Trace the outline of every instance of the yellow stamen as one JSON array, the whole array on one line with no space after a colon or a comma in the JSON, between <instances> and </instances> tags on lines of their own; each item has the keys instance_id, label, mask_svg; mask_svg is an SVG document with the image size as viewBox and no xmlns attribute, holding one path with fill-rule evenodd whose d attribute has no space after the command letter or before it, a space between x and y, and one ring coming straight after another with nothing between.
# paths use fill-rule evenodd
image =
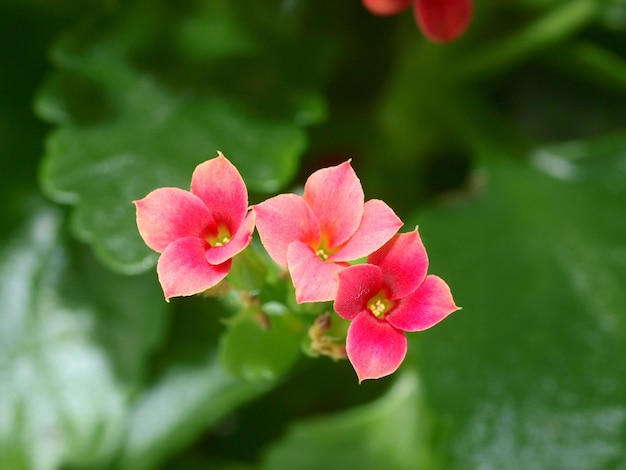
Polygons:
<instances>
[{"instance_id":1,"label":"yellow stamen","mask_svg":"<svg viewBox=\"0 0 626 470\"><path fill-rule=\"evenodd\" d=\"M328 260L329 255L328 255L324 249L320 248L315 253L317 257L324 261Z\"/></svg>"},{"instance_id":2,"label":"yellow stamen","mask_svg":"<svg viewBox=\"0 0 626 470\"><path fill-rule=\"evenodd\" d=\"M386 309L386 307L382 301L382 300L378 299L373 303L368 306L369 308L375 316L380 317L382 316Z\"/></svg>"},{"instance_id":3,"label":"yellow stamen","mask_svg":"<svg viewBox=\"0 0 626 470\"><path fill-rule=\"evenodd\" d=\"M378 318L383 318L386 313L390 310L392 306L392 302L378 295L368 302L367 308Z\"/></svg>"},{"instance_id":4,"label":"yellow stamen","mask_svg":"<svg viewBox=\"0 0 626 470\"><path fill-rule=\"evenodd\" d=\"M225 235L222 239L214 243L213 246L216 247L222 246L229 242L230 241L230 237L226 236Z\"/></svg>"},{"instance_id":5,"label":"yellow stamen","mask_svg":"<svg viewBox=\"0 0 626 470\"><path fill-rule=\"evenodd\" d=\"M219 247L224 245L228 243L231 239L231 235L228 229L225 226L221 225L218 227L217 234L211 236L206 239L209 244L213 247Z\"/></svg>"}]
</instances>

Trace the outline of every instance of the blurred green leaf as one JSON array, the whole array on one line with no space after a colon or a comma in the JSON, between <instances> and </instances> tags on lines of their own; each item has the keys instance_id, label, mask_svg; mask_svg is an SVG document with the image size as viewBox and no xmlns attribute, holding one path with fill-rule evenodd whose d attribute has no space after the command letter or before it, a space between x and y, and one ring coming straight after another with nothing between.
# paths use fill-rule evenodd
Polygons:
<instances>
[{"instance_id":1,"label":"blurred green leaf","mask_svg":"<svg viewBox=\"0 0 626 470\"><path fill-rule=\"evenodd\" d=\"M381 469L395 470L431 468L429 445L431 422L424 408L421 385L416 374L408 370L397 378L391 389L374 402L330 416L293 424L284 439L269 449L261 468L281 470L287 468L296 470L330 468L374 470Z\"/></svg>"},{"instance_id":2,"label":"blurred green leaf","mask_svg":"<svg viewBox=\"0 0 626 470\"><path fill-rule=\"evenodd\" d=\"M0 252L0 455L0 469L55 469L63 464L90 466L103 464L115 454L124 431L128 394L141 378L144 361L158 339L164 309L153 301L159 294L153 280L145 277L128 279L104 273L99 265L90 262L88 269L81 265L64 240L63 218L61 212L37 202L30 205L29 219L12 236ZM123 295L131 295L135 298L130 302ZM92 295L96 289L105 295Z\"/></svg>"},{"instance_id":3,"label":"blurred green leaf","mask_svg":"<svg viewBox=\"0 0 626 470\"><path fill-rule=\"evenodd\" d=\"M264 382L248 382L235 377L224 371L219 360L218 341L224 330L223 319L229 312L223 303L214 298L197 297L173 299L171 304L174 308L166 341L153 358L152 376L135 398L128 415L127 436L113 468L134 469L162 468L170 459L185 458L185 448L202 439L202 435L211 435L214 428L218 434L222 420L228 421L237 408L271 389L276 383Z\"/></svg>"},{"instance_id":4,"label":"blurred green leaf","mask_svg":"<svg viewBox=\"0 0 626 470\"><path fill-rule=\"evenodd\" d=\"M46 194L58 202L74 204L73 226L76 236L92 244L101 260L113 269L130 274L153 267L157 256L144 245L137 232L132 201L161 186L188 187L194 166L222 151L238 167L251 191L275 192L293 178L306 143L304 126L323 119L324 105L318 90L330 53L324 44L290 29L275 39L267 26L254 15L262 9L222 2L192 2L183 10L171 9L166 2L141 2L122 8L89 28L78 28L65 36L51 51L57 70L44 85L35 103L40 117L59 125L49 136L39 177ZM207 20L206 41L215 33L224 41L222 52L190 50L193 43L186 35L200 35ZM306 24L297 11L286 15L275 6L265 11L277 24ZM223 16L229 27L220 32L214 28ZM254 37L254 48L240 46L250 42L246 35ZM304 57L300 48L311 49L312 55Z\"/></svg>"},{"instance_id":5,"label":"blurred green leaf","mask_svg":"<svg viewBox=\"0 0 626 470\"><path fill-rule=\"evenodd\" d=\"M526 469L530 468L613 469L626 456L626 310L626 292L623 287L626 274L626 136L621 135L593 142L576 142L537 150L528 162L495 158L485 170L485 190L471 199L444 210L432 210L419 218L421 232L431 260L431 271L448 280L458 304L464 309L420 337L419 357L429 401L442 421L440 455L446 469Z\"/></svg>"},{"instance_id":6,"label":"blurred green leaf","mask_svg":"<svg viewBox=\"0 0 626 470\"><path fill-rule=\"evenodd\" d=\"M257 292L261 290L266 281L268 275L269 269L267 258L256 250L263 250L254 243L250 247L233 258L233 263L228 275L228 282L237 289L252 292Z\"/></svg>"},{"instance_id":7,"label":"blurred green leaf","mask_svg":"<svg viewBox=\"0 0 626 470\"><path fill-rule=\"evenodd\" d=\"M103 319L94 326L94 336L107 350L116 369L122 379L132 384L143 380L146 357L162 343L164 331L167 327L166 318L167 305L164 300L154 272L136 276L121 276L103 268L93 256L83 247L76 262L76 269L83 280L84 285L82 293L88 300L106 313Z\"/></svg>"},{"instance_id":8,"label":"blurred green leaf","mask_svg":"<svg viewBox=\"0 0 626 470\"><path fill-rule=\"evenodd\" d=\"M301 351L300 345L305 331L303 323L289 312L284 312L280 315L273 315L267 316L259 311L255 317L255 312L245 312L231 321L226 332L222 335L220 349L222 366L233 375L252 381L275 381L284 374L300 355ZM268 322L265 327L259 322Z\"/></svg>"},{"instance_id":9,"label":"blurred green leaf","mask_svg":"<svg viewBox=\"0 0 626 470\"><path fill-rule=\"evenodd\" d=\"M165 459L198 436L200 432L224 417L235 408L265 392L268 388L268 382L247 382L236 378L224 372L213 349L202 361L194 364L171 364L156 383L145 391L138 399L130 415L128 434L118 462L119 468L133 470L159 468Z\"/></svg>"}]
</instances>

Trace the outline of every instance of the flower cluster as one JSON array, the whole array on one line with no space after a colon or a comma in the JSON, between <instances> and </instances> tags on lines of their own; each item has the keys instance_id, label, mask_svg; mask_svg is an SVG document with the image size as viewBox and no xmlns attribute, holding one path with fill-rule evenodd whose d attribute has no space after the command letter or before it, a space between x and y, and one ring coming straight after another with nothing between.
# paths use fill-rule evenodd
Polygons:
<instances>
[{"instance_id":1,"label":"flower cluster","mask_svg":"<svg viewBox=\"0 0 626 470\"><path fill-rule=\"evenodd\" d=\"M419 331L429 328L457 309L447 284L437 276L427 275L428 259L417 229L408 233L397 233L403 223L386 203L376 199L365 201L362 186L349 161L314 172L307 180L302 195L281 194L249 208L246 185L235 167L220 153L217 157L198 165L192 175L190 191L174 188L159 188L135 202L138 229L146 244L160 254L156 270L167 301L174 296L190 296L216 286L230 271L233 257L247 248L251 241L255 225L262 244L273 261L289 272L298 303L332 301L337 314L349 322L345 351L357 374L359 381L383 377L394 372L404 359L407 350L406 331ZM316 336L317 343L327 349L329 345ZM357 261L367 256L365 264Z\"/></svg>"},{"instance_id":2,"label":"flower cluster","mask_svg":"<svg viewBox=\"0 0 626 470\"><path fill-rule=\"evenodd\" d=\"M469 25L472 15L472 0L362 0L365 7L372 13L383 16L397 14L407 9L412 5L415 19L420 29L427 39L436 43L443 43L451 41L462 35Z\"/></svg>"}]
</instances>

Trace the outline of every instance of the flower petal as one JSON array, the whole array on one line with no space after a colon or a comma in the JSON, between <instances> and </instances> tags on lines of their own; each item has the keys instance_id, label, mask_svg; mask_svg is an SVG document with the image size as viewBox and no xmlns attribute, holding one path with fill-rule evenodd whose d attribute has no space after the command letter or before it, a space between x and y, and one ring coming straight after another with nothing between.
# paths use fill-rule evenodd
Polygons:
<instances>
[{"instance_id":1,"label":"flower petal","mask_svg":"<svg viewBox=\"0 0 626 470\"><path fill-rule=\"evenodd\" d=\"M400 330L409 331L421 331L429 328L436 324L455 311L459 309L455 304L449 286L440 278L433 275L429 275L415 293L401 300L391 311L385 318L389 323Z\"/></svg>"},{"instance_id":2,"label":"flower petal","mask_svg":"<svg viewBox=\"0 0 626 470\"><path fill-rule=\"evenodd\" d=\"M300 242L294 242L289 245L287 259L288 257L288 267L295 289L296 299L298 303L309 302L320 302L333 300L336 294L337 286L337 280L336 273L348 266L346 263L334 263L322 261L307 244Z\"/></svg>"},{"instance_id":3,"label":"flower petal","mask_svg":"<svg viewBox=\"0 0 626 470\"><path fill-rule=\"evenodd\" d=\"M399 13L408 8L411 4L413 0L363 0L363 4L370 12L374 14L383 16L392 15Z\"/></svg>"},{"instance_id":4,"label":"flower petal","mask_svg":"<svg viewBox=\"0 0 626 470\"><path fill-rule=\"evenodd\" d=\"M403 223L389 206L381 200L370 200L364 203L364 211L362 219L358 229L342 248L336 253L329 258L334 261L348 261L357 259L368 255L378 249L394 236Z\"/></svg>"},{"instance_id":5,"label":"flower petal","mask_svg":"<svg viewBox=\"0 0 626 470\"><path fill-rule=\"evenodd\" d=\"M157 271L166 299L177 296L189 296L202 292L216 284L226 277L233 261L229 260L222 264L215 266L208 263L205 258L205 252L209 244L203 240L198 238L186 237L178 240L170 244L163 252L159 259L157 266Z\"/></svg>"},{"instance_id":6,"label":"flower petal","mask_svg":"<svg viewBox=\"0 0 626 470\"><path fill-rule=\"evenodd\" d=\"M378 293L382 287L382 272L378 266L367 264L361 264L348 267L337 273L338 281L337 292L333 307L339 316L347 320L352 320L361 312L367 309L368 301Z\"/></svg>"},{"instance_id":7,"label":"flower petal","mask_svg":"<svg viewBox=\"0 0 626 470\"><path fill-rule=\"evenodd\" d=\"M209 248L205 255L206 261L213 265L217 265L222 263L244 250L250 243L252 239L252 234L254 230L256 214L251 210L229 242L223 245Z\"/></svg>"},{"instance_id":8,"label":"flower petal","mask_svg":"<svg viewBox=\"0 0 626 470\"><path fill-rule=\"evenodd\" d=\"M318 219L322 236L331 250L345 243L356 231L360 225L363 213L364 195L360 181L348 161L337 166L326 168L316 171L306 180L303 197L309 205Z\"/></svg>"},{"instance_id":9,"label":"flower petal","mask_svg":"<svg viewBox=\"0 0 626 470\"><path fill-rule=\"evenodd\" d=\"M431 41L437 43L448 42L463 34L469 25L472 15L472 0L414 0L414 14L417 22L423 34Z\"/></svg>"},{"instance_id":10,"label":"flower petal","mask_svg":"<svg viewBox=\"0 0 626 470\"><path fill-rule=\"evenodd\" d=\"M271 258L280 266L287 267L287 253L289 244L296 241L300 241L312 246L318 245L320 240L320 231L319 224L315 215L302 197L294 194L281 194L254 206L256 214L256 225L261 241Z\"/></svg>"},{"instance_id":11,"label":"flower petal","mask_svg":"<svg viewBox=\"0 0 626 470\"><path fill-rule=\"evenodd\" d=\"M248 204L248 198L246 186L240 174L234 165L227 160L220 152L219 156L199 164L193 172L191 183L191 192L195 194L202 199L213 216L217 224L226 226L230 234L235 233L246 216Z\"/></svg>"},{"instance_id":12,"label":"flower petal","mask_svg":"<svg viewBox=\"0 0 626 470\"><path fill-rule=\"evenodd\" d=\"M393 373L400 365L406 355L407 347L407 341L403 332L394 328L384 320L378 319L368 311L364 311L356 317L350 325L347 333L346 346L347 355L355 370L360 382L367 379L376 379Z\"/></svg>"},{"instance_id":13,"label":"flower petal","mask_svg":"<svg viewBox=\"0 0 626 470\"><path fill-rule=\"evenodd\" d=\"M387 244L368 257L368 263L378 265L383 273L383 282L388 291L389 298L393 300L399 299L411 294L420 286L425 279L428 267L428 258L417 229L413 231L395 235Z\"/></svg>"},{"instance_id":14,"label":"flower petal","mask_svg":"<svg viewBox=\"0 0 626 470\"><path fill-rule=\"evenodd\" d=\"M216 226L213 218L202 200L190 192L177 188L160 188L151 192L144 198L134 202L136 209L136 217L139 233L150 248L161 253L168 245L178 239L185 237L191 237L204 238L216 230Z\"/></svg>"}]
</instances>

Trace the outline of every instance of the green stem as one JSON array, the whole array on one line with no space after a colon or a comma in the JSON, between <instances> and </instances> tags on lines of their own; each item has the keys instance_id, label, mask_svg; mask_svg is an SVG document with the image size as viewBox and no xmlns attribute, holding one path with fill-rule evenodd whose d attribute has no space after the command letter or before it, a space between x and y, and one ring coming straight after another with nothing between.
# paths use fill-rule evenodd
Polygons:
<instances>
[{"instance_id":1,"label":"green stem","mask_svg":"<svg viewBox=\"0 0 626 470\"><path fill-rule=\"evenodd\" d=\"M616 53L593 43L581 41L566 48L556 51L547 58L547 62L551 65L556 65L577 74L585 79L610 88L621 93L626 93L626 61Z\"/></svg>"},{"instance_id":2,"label":"green stem","mask_svg":"<svg viewBox=\"0 0 626 470\"><path fill-rule=\"evenodd\" d=\"M546 14L517 33L485 50L469 57L458 65L457 69L449 75L460 82L488 76L509 69L537 52L561 41L570 36L594 19L600 10L601 3L597 0L574 0L566 2L560 7L552 9Z\"/></svg>"}]
</instances>

